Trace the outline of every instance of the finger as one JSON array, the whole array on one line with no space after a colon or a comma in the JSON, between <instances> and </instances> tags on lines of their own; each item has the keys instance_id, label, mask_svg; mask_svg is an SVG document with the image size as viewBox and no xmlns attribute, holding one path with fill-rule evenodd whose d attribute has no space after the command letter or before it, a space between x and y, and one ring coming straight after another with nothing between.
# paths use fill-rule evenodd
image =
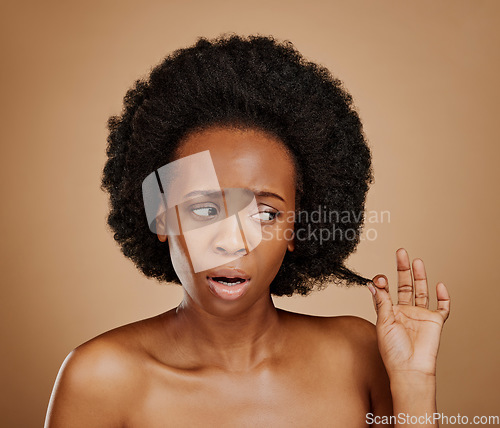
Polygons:
<instances>
[{"instance_id":1,"label":"finger","mask_svg":"<svg viewBox=\"0 0 500 428\"><path fill-rule=\"evenodd\" d=\"M387 278L385 275L379 274L380 275L376 275L373 279L372 282L376 289L379 287L383 288L389 295L390 298L389 289L389 287ZM378 308L375 293L372 292L373 296L373 301L377 315L378 313ZM391 303L392 305L392 300Z\"/></svg>"},{"instance_id":2,"label":"finger","mask_svg":"<svg viewBox=\"0 0 500 428\"><path fill-rule=\"evenodd\" d=\"M397 268L398 276L398 305L413 305L413 283L412 276L408 254L404 248L401 248L396 251Z\"/></svg>"},{"instance_id":3,"label":"finger","mask_svg":"<svg viewBox=\"0 0 500 428\"><path fill-rule=\"evenodd\" d=\"M413 273L415 294L415 306L426 308L430 307L429 306L428 289L428 284L427 280L425 267L423 261L420 259L414 259L412 265L413 269Z\"/></svg>"},{"instance_id":4,"label":"finger","mask_svg":"<svg viewBox=\"0 0 500 428\"><path fill-rule=\"evenodd\" d=\"M388 280L386 276L382 274L377 274L372 280L372 281L376 287L376 288L380 288L384 289L387 293L389 293L389 289Z\"/></svg>"},{"instance_id":5,"label":"finger","mask_svg":"<svg viewBox=\"0 0 500 428\"><path fill-rule=\"evenodd\" d=\"M449 316L450 310L450 305L451 299L446 286L441 282L436 285L436 293L438 302L437 311L439 313L443 316L443 321L446 321Z\"/></svg>"},{"instance_id":6,"label":"finger","mask_svg":"<svg viewBox=\"0 0 500 428\"><path fill-rule=\"evenodd\" d=\"M378 316L378 310L376 302L375 297L376 290L374 285L372 283L368 283L367 286L369 289L371 293L372 300L374 307L375 311L377 314Z\"/></svg>"},{"instance_id":7,"label":"finger","mask_svg":"<svg viewBox=\"0 0 500 428\"><path fill-rule=\"evenodd\" d=\"M373 282L376 286L371 288L375 291L374 296L376 305L377 317L377 325L389 325L395 322L393 308L392 300L390 296L387 278L381 275L379 275L374 278Z\"/></svg>"}]
</instances>

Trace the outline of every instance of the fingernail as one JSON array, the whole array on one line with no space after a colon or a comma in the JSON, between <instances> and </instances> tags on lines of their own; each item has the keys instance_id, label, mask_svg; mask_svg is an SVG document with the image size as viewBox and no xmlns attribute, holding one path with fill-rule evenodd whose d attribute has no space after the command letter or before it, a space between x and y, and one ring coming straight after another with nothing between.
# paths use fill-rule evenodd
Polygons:
<instances>
[{"instance_id":1,"label":"fingernail","mask_svg":"<svg viewBox=\"0 0 500 428\"><path fill-rule=\"evenodd\" d=\"M387 285L387 282L385 278L383 277L379 277L377 280L378 285L385 286Z\"/></svg>"},{"instance_id":2,"label":"fingernail","mask_svg":"<svg viewBox=\"0 0 500 428\"><path fill-rule=\"evenodd\" d=\"M367 285L368 288L372 294L373 295L375 296L376 292L376 291L375 287L371 284L370 283L368 284Z\"/></svg>"}]
</instances>

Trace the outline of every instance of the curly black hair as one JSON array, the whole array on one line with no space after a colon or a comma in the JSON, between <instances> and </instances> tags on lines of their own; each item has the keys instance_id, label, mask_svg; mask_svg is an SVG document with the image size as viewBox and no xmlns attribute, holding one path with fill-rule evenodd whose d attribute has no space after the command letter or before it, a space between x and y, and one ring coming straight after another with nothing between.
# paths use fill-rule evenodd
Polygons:
<instances>
[{"instance_id":1,"label":"curly black hair","mask_svg":"<svg viewBox=\"0 0 500 428\"><path fill-rule=\"evenodd\" d=\"M270 286L270 293L277 296L299 294L305 295L314 289L321 289L329 283L366 284L370 281L345 266L344 261L356 248L362 231L366 192L373 181L370 151L351 97L341 82L324 67L306 60L289 41L277 41L273 36L224 34L214 40L200 37L193 46L176 50L153 69L147 79L137 80L125 95L123 113L108 120L109 131L106 162L102 174L101 189L109 193L111 207L107 221L124 255L132 260L144 275L162 282L180 283L172 265L168 248L149 229L144 209L141 184L147 175L170 161L180 141L191 133L214 126L234 126L265 131L279 138L293 155L298 171L297 208L304 212L321 209L332 212L353 214L334 226L344 234L322 242L318 239L296 240L295 252L287 252L280 269ZM297 216L295 228L332 229L332 224L323 218L312 223L304 216Z\"/></svg>"}]
</instances>

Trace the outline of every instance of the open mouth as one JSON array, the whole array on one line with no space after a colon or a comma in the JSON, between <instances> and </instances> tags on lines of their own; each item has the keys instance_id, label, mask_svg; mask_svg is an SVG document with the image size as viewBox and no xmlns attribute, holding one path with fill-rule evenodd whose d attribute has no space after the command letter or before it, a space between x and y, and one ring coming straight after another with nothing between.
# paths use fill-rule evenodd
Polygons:
<instances>
[{"instance_id":1,"label":"open mouth","mask_svg":"<svg viewBox=\"0 0 500 428\"><path fill-rule=\"evenodd\" d=\"M250 277L243 271L235 269L226 269L222 268L208 273L207 279L208 285L212 293L216 296L224 300L233 300L237 299L244 294L249 287Z\"/></svg>"},{"instance_id":2,"label":"open mouth","mask_svg":"<svg viewBox=\"0 0 500 428\"><path fill-rule=\"evenodd\" d=\"M248 280L243 278L235 277L226 277L223 276L219 277L211 277L209 278L216 282L227 286L232 286L237 285L243 283Z\"/></svg>"}]
</instances>

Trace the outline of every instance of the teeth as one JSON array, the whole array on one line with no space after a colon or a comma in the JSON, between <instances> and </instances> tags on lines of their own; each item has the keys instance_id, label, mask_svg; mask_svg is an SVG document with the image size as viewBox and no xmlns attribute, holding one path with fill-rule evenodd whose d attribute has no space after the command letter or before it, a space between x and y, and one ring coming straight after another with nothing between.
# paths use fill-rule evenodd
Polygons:
<instances>
[{"instance_id":1,"label":"teeth","mask_svg":"<svg viewBox=\"0 0 500 428\"><path fill-rule=\"evenodd\" d=\"M213 277L212 280L214 280L214 281L227 286L232 286L240 284L245 282L246 280L240 278L238 279L230 279L231 282L223 280L223 279L219 277L220 278Z\"/></svg>"},{"instance_id":2,"label":"teeth","mask_svg":"<svg viewBox=\"0 0 500 428\"><path fill-rule=\"evenodd\" d=\"M224 281L219 280L216 282L218 282L225 285L229 286L238 285L236 284L240 284L244 281L238 281L233 283L229 283Z\"/></svg>"}]
</instances>

